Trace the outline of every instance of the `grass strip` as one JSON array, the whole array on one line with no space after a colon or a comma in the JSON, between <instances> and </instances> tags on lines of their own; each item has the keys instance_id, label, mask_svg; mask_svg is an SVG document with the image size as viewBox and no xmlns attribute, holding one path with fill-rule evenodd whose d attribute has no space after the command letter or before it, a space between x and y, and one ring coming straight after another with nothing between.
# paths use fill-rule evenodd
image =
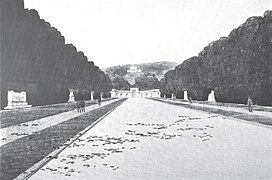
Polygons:
<instances>
[{"instance_id":1,"label":"grass strip","mask_svg":"<svg viewBox=\"0 0 272 180\"><path fill-rule=\"evenodd\" d=\"M13 179L33 165L45 157L74 136L81 131L90 125L99 118L114 108L120 105L124 102L124 98L122 100L115 102L92 111L64 122L37 132L33 134L16 140L10 143L4 145L0 148L1 160L1 168L0 179L2 180Z\"/></svg>"},{"instance_id":2,"label":"grass strip","mask_svg":"<svg viewBox=\"0 0 272 180\"><path fill-rule=\"evenodd\" d=\"M237 112L224 110L220 109L210 108L211 107L196 106L189 104L183 104L176 102L172 101L174 102L165 101L161 99L152 99L154 98L150 99L153 100L165 103L172 104L185 107L188 108L199 110L206 112L218 114L235 118L258 123L266 125L272 126L272 118L253 114L248 114Z\"/></svg>"},{"instance_id":3,"label":"grass strip","mask_svg":"<svg viewBox=\"0 0 272 180\"><path fill-rule=\"evenodd\" d=\"M76 104L74 103L61 103L63 104L58 104L42 106L38 107L29 108L12 110L10 111L6 111L4 110L0 112L0 122L1 128L9 127L10 126L19 124L50 116L65 112L76 109ZM86 101L86 106L97 104L95 101ZM110 100L112 99L104 99L103 102L105 102Z\"/></svg>"},{"instance_id":4,"label":"grass strip","mask_svg":"<svg viewBox=\"0 0 272 180\"><path fill-rule=\"evenodd\" d=\"M192 100L193 103L200 104L204 104L216 106L231 107L249 107L245 104L241 104L229 103L218 102L214 102L202 101ZM264 106L257 105L253 105L253 109L255 110L268 112L272 112L272 107ZM184 102L189 102L181 99L180 99L175 99L175 101Z\"/></svg>"}]
</instances>

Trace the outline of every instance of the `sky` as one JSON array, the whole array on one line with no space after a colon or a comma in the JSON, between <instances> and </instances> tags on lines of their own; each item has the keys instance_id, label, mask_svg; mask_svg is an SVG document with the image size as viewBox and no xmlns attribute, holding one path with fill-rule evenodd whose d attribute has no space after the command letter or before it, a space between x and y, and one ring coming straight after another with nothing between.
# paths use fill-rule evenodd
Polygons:
<instances>
[{"instance_id":1,"label":"sky","mask_svg":"<svg viewBox=\"0 0 272 180\"><path fill-rule=\"evenodd\" d=\"M83 52L87 56L89 61L94 61L95 64L102 68L116 65L133 64L149 62L166 61L181 63L185 60L193 56L197 56L210 42L217 40L221 37L228 36L232 29L236 28L247 20L250 16L262 16L266 10L272 9L272 0L25 0L25 8L37 10L41 18L48 22L54 27L58 29L65 38L65 42L73 44L78 50Z\"/></svg>"}]
</instances>

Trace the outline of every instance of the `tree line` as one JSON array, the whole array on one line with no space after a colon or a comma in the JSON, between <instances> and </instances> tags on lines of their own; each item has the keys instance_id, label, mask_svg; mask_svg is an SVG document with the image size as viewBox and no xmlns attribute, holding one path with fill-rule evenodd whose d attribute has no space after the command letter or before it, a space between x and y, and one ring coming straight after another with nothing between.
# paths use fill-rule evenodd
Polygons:
<instances>
[{"instance_id":1,"label":"tree line","mask_svg":"<svg viewBox=\"0 0 272 180\"><path fill-rule=\"evenodd\" d=\"M172 93L176 94L178 98L183 98L183 91L187 90L192 99L199 100L207 100L208 95L211 90L215 91L216 100L220 102L245 103L248 96L252 98L255 103L262 105L272 105L272 11L266 11L263 17L250 17L241 25L237 28L231 31L229 35L211 43L206 47L196 56L189 58L172 70L166 73L161 81L160 80L162 96L170 97Z\"/></svg>"},{"instance_id":2,"label":"tree line","mask_svg":"<svg viewBox=\"0 0 272 180\"><path fill-rule=\"evenodd\" d=\"M83 99L90 99L90 92L95 91L97 95L101 92L109 92L112 88L111 82L110 78L91 61L89 61L82 51L77 51L76 47L71 44L65 44L65 39L57 29L53 27L47 22L40 18L36 10L32 10L24 9L24 4L23 0L2 0L1 3L1 109L6 105L7 93L8 90L21 91L26 91L28 104L36 105L40 105L56 103L67 102L69 94L69 89L74 89L80 92L77 97Z\"/></svg>"}]
</instances>

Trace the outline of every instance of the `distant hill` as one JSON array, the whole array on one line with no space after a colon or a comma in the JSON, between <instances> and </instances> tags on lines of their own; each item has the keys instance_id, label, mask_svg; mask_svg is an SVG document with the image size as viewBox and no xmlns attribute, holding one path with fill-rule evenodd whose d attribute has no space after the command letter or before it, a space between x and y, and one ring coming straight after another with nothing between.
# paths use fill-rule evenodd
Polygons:
<instances>
[{"instance_id":1,"label":"distant hill","mask_svg":"<svg viewBox=\"0 0 272 180\"><path fill-rule=\"evenodd\" d=\"M139 78L141 76L145 74L154 74L156 78L160 80L164 75L167 71L174 69L177 64L176 62L161 61L161 62L146 63L138 64L128 64L121 66L114 66L102 69L111 79L115 77L122 77L132 85L133 84L135 84L135 78ZM132 68L136 68L135 72L131 71L128 71Z\"/></svg>"}]
</instances>

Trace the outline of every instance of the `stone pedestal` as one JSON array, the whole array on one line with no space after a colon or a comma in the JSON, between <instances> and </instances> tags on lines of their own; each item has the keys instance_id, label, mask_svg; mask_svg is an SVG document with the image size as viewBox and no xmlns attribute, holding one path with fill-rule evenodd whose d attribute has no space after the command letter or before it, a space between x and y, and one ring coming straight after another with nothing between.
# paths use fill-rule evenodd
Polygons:
<instances>
[{"instance_id":1,"label":"stone pedestal","mask_svg":"<svg viewBox=\"0 0 272 180\"><path fill-rule=\"evenodd\" d=\"M94 91L91 91L91 100L94 100L93 94L94 96Z\"/></svg>"},{"instance_id":2,"label":"stone pedestal","mask_svg":"<svg viewBox=\"0 0 272 180\"><path fill-rule=\"evenodd\" d=\"M68 102L75 102L74 91L73 89L69 89L69 98Z\"/></svg>"},{"instance_id":3,"label":"stone pedestal","mask_svg":"<svg viewBox=\"0 0 272 180\"><path fill-rule=\"evenodd\" d=\"M32 107L32 105L28 105L28 103L26 101L26 92L22 91L24 92L15 92L11 90L12 91L8 91L8 93L7 97L8 103L6 107L3 109L12 109L23 108Z\"/></svg>"},{"instance_id":4,"label":"stone pedestal","mask_svg":"<svg viewBox=\"0 0 272 180\"><path fill-rule=\"evenodd\" d=\"M216 102L215 97L214 91L212 90L210 94L208 96L208 102Z\"/></svg>"},{"instance_id":5,"label":"stone pedestal","mask_svg":"<svg viewBox=\"0 0 272 180\"><path fill-rule=\"evenodd\" d=\"M118 94L115 89L111 89L113 90L109 93L111 93L111 98L115 98L119 95Z\"/></svg>"},{"instance_id":6,"label":"stone pedestal","mask_svg":"<svg viewBox=\"0 0 272 180\"><path fill-rule=\"evenodd\" d=\"M175 100L176 98L176 96L173 92L171 95L171 99Z\"/></svg>"},{"instance_id":7,"label":"stone pedestal","mask_svg":"<svg viewBox=\"0 0 272 180\"><path fill-rule=\"evenodd\" d=\"M186 91L184 91L184 100L189 101L188 96L188 92Z\"/></svg>"}]
</instances>

